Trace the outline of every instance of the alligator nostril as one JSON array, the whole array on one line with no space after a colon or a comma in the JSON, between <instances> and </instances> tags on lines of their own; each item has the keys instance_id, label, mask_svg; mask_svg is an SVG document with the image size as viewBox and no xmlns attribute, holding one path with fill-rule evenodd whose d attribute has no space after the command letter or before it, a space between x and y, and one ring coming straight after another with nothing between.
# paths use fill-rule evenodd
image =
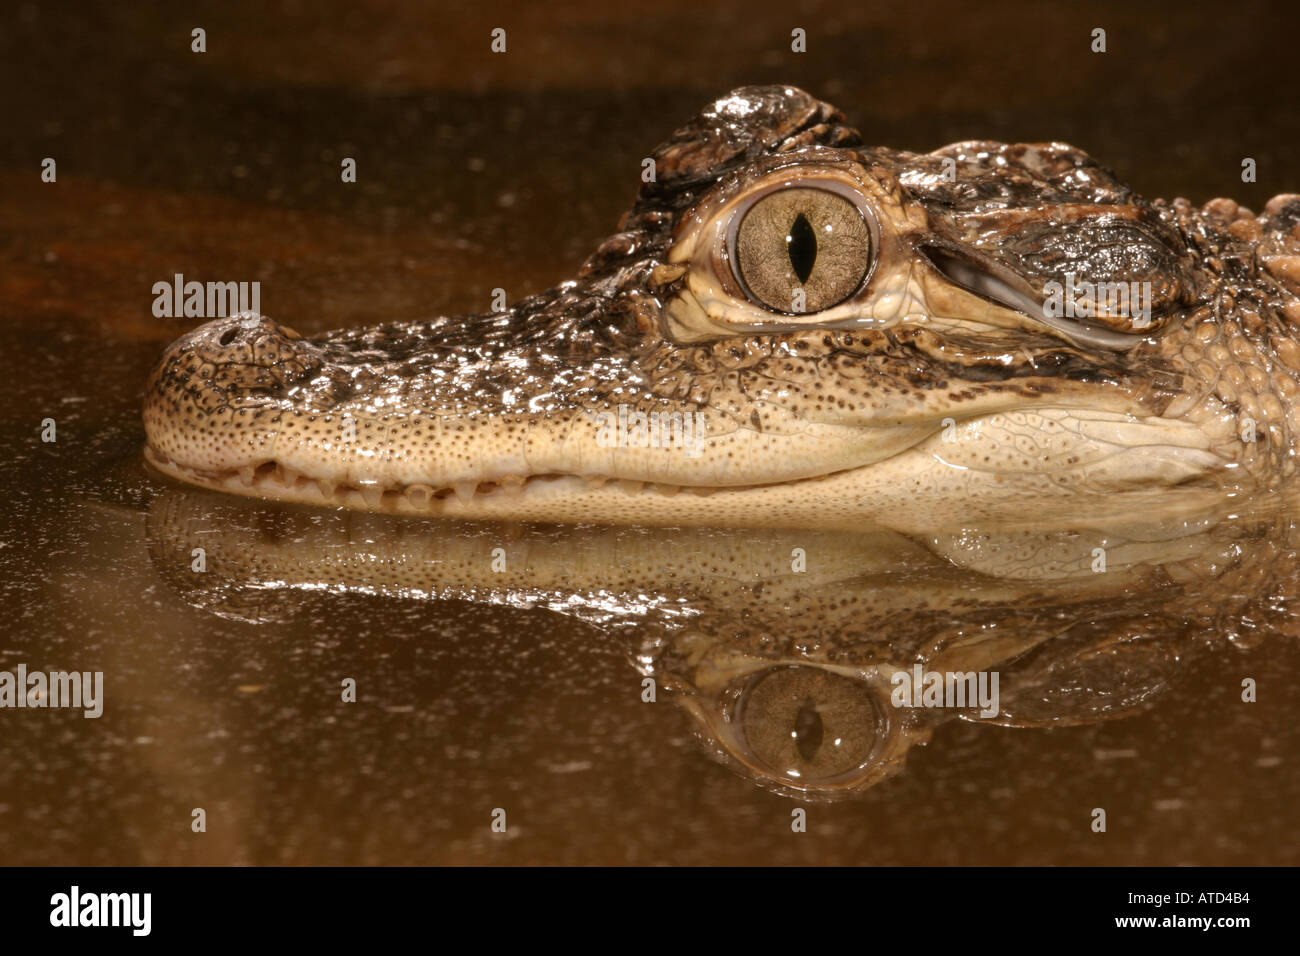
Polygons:
<instances>
[{"instance_id":1,"label":"alligator nostril","mask_svg":"<svg viewBox=\"0 0 1300 956\"><path fill-rule=\"evenodd\" d=\"M227 346L233 341L237 334L237 328L230 328L221 334L218 340L219 345L223 346Z\"/></svg>"}]
</instances>

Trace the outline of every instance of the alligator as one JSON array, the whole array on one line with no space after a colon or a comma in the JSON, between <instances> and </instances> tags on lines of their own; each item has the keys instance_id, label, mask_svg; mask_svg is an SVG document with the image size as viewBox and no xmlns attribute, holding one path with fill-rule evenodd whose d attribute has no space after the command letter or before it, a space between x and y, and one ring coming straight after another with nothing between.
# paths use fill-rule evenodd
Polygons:
<instances>
[{"instance_id":1,"label":"alligator","mask_svg":"<svg viewBox=\"0 0 1300 956\"><path fill-rule=\"evenodd\" d=\"M1062 143L961 142L924 154L868 145L837 109L792 86L739 88L710 105L652 152L634 206L570 281L491 313L341 330L307 338L263 315L248 313L213 320L172 343L149 378L143 412L149 463L168 476L209 489L301 503L451 518L606 524L897 528L1095 514L1270 492L1294 475L1300 408L1300 195L1277 195L1257 214L1233 201L1145 200L1084 151Z\"/></svg>"}]
</instances>

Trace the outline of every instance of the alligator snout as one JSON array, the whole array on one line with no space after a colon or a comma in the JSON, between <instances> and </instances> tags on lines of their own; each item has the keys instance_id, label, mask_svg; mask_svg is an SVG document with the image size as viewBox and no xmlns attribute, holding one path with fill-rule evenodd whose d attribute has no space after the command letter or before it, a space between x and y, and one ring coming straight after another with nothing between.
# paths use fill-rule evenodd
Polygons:
<instances>
[{"instance_id":1,"label":"alligator snout","mask_svg":"<svg viewBox=\"0 0 1300 956\"><path fill-rule=\"evenodd\" d=\"M198 473L228 471L232 462L250 460L263 451L269 460L279 418L279 405L294 387L311 378L321 367L320 359L298 333L263 316L245 313L213 320L176 340L167 350L149 378L143 416L150 450L163 461L184 462L187 468Z\"/></svg>"}]
</instances>

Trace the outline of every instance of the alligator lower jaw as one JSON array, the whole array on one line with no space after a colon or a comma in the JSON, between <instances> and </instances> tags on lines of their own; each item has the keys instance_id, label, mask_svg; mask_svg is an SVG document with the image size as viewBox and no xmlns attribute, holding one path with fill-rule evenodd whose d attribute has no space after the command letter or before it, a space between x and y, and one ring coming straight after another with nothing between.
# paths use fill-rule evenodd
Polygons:
<instances>
[{"instance_id":1,"label":"alligator lower jaw","mask_svg":"<svg viewBox=\"0 0 1300 956\"><path fill-rule=\"evenodd\" d=\"M876 463L823 476L766 485L715 487L681 487L597 477L549 474L440 489L421 484L396 487L360 486L313 479L271 461L232 472L200 472L175 463L146 445L146 458L159 472L183 482L216 491L297 504L445 519L519 521L546 524L588 524L890 530L908 533L927 533L978 524L1006 528L1103 527L1120 516L1131 515L1145 520L1213 509L1236 496L1221 472L1176 470L1063 487L1058 476L978 474L962 468L937 467L933 452L917 448Z\"/></svg>"}]
</instances>

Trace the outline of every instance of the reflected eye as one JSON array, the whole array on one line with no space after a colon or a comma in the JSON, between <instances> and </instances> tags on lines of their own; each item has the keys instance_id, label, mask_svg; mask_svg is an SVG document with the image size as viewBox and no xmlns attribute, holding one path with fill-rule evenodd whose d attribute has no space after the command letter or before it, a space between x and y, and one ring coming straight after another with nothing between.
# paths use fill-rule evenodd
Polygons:
<instances>
[{"instance_id":1,"label":"reflected eye","mask_svg":"<svg viewBox=\"0 0 1300 956\"><path fill-rule=\"evenodd\" d=\"M848 199L825 188L787 188L763 196L743 213L732 239L732 264L737 277L752 300L770 310L786 313L818 312L840 303L860 287L871 262L871 233L862 211Z\"/></svg>"},{"instance_id":2,"label":"reflected eye","mask_svg":"<svg viewBox=\"0 0 1300 956\"><path fill-rule=\"evenodd\" d=\"M754 756L773 771L805 783L828 779L857 769L870 759L878 737L878 716L870 695L862 682L813 668L797 667L777 667L758 676L743 692L738 715L747 745Z\"/></svg>"}]
</instances>

